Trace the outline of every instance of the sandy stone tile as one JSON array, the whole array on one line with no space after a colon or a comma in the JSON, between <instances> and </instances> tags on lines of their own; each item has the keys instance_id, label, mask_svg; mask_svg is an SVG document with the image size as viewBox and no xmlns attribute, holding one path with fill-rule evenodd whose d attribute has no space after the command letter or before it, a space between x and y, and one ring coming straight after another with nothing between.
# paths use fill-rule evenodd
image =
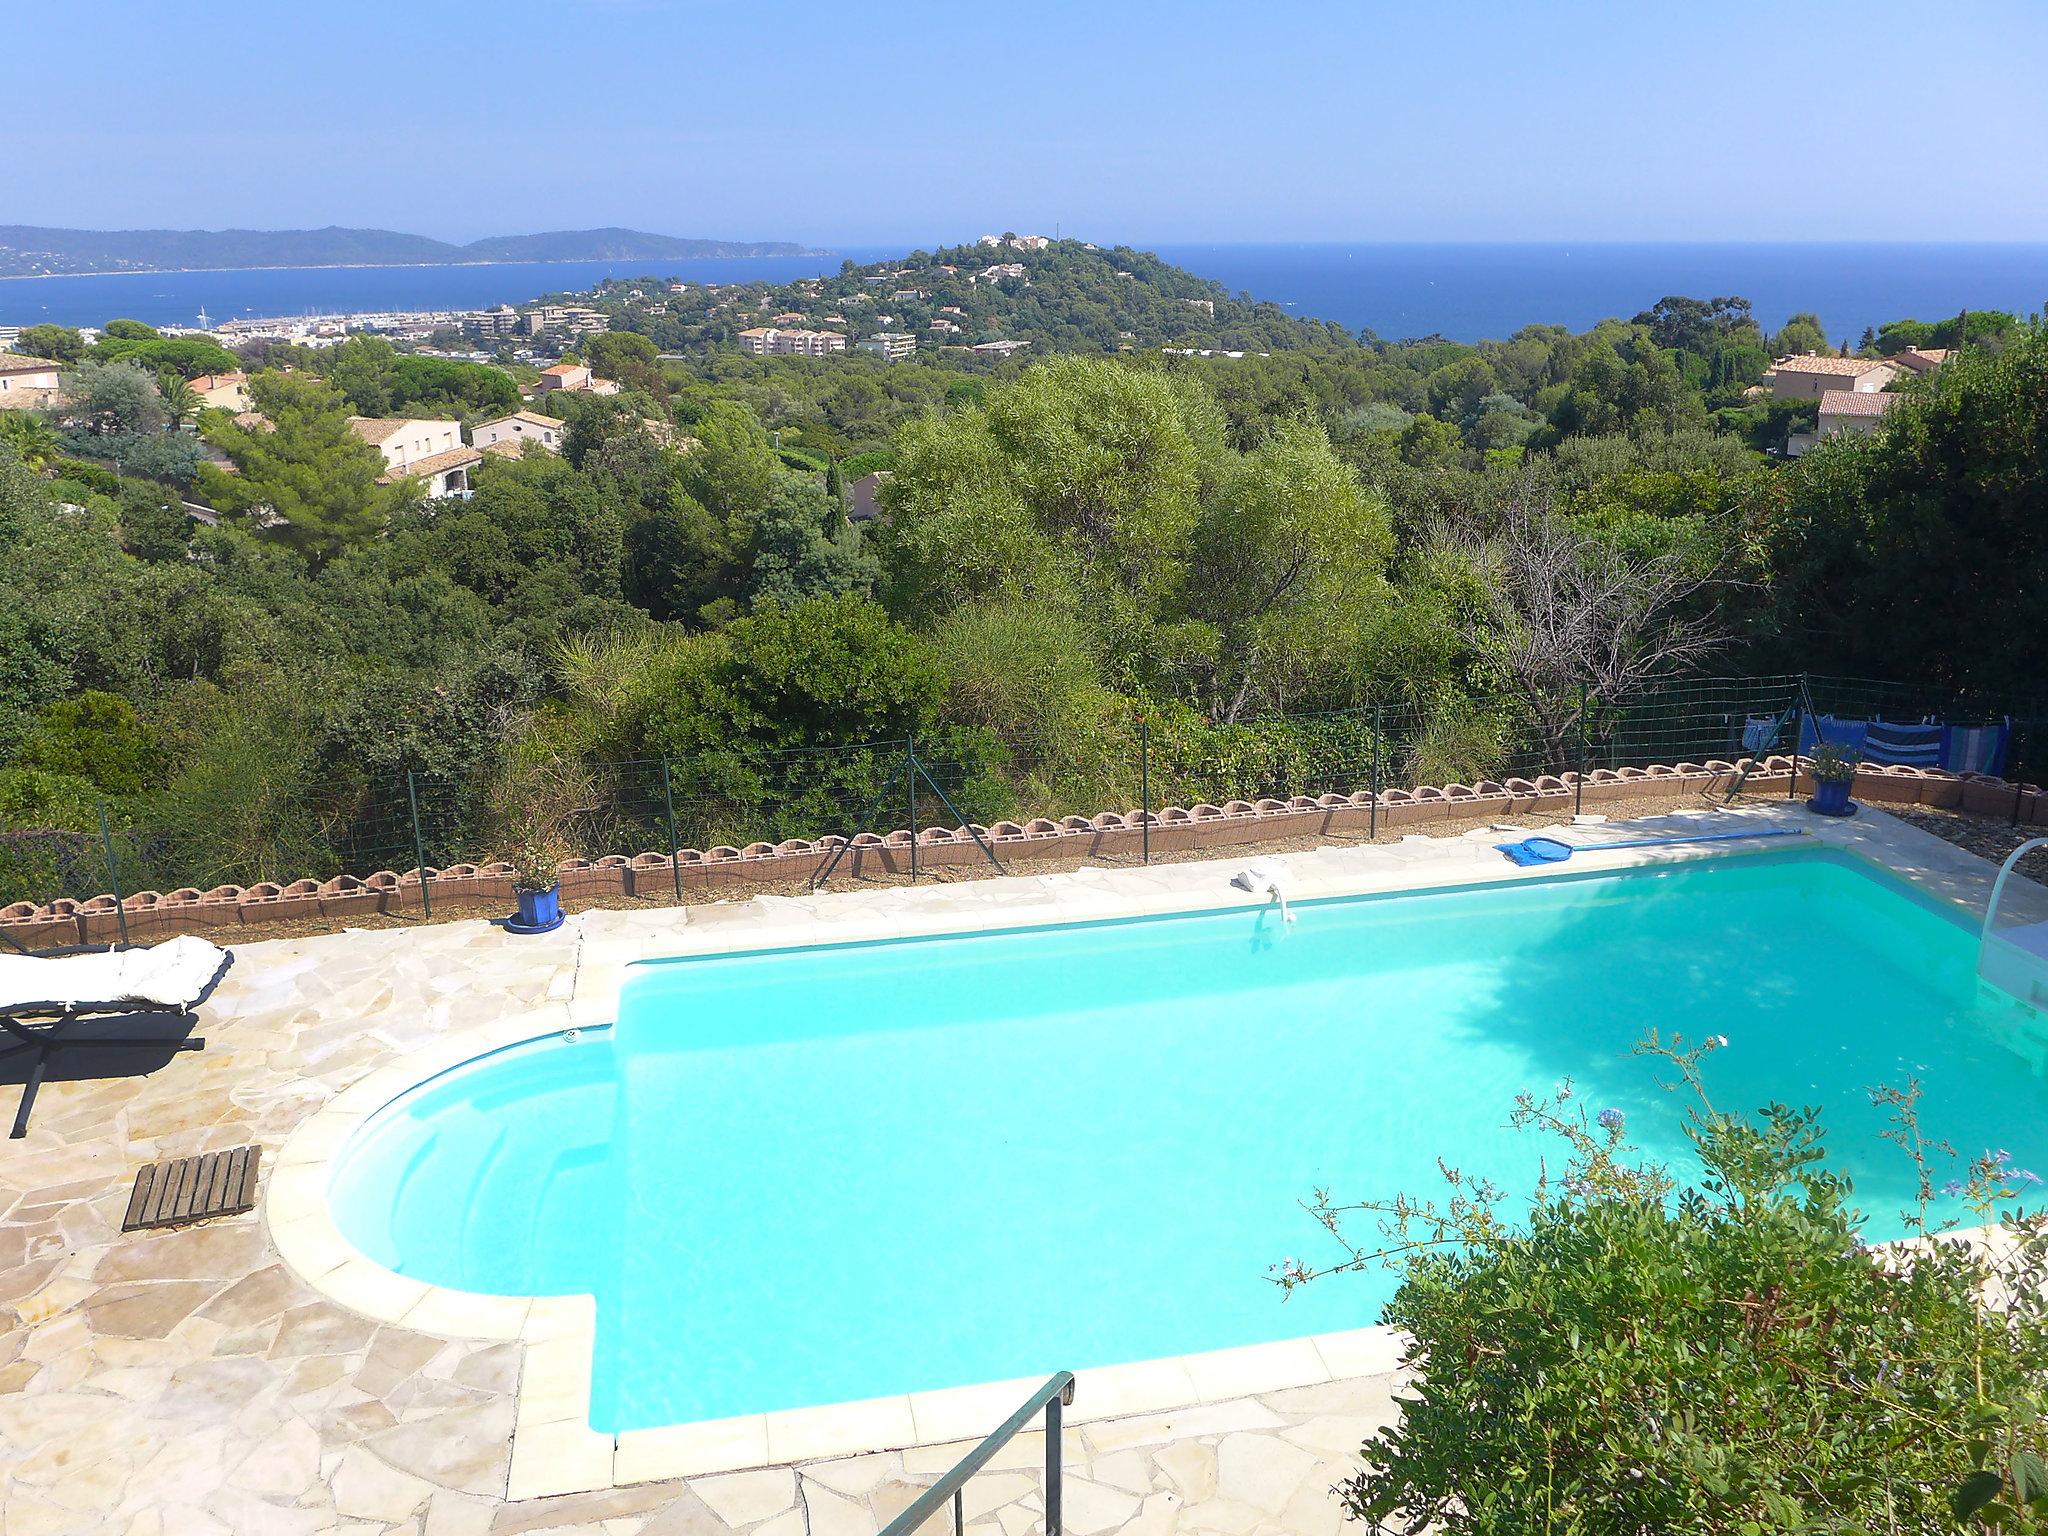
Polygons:
<instances>
[{"instance_id":1,"label":"sandy stone tile","mask_svg":"<svg viewBox=\"0 0 2048 1536\"><path fill-rule=\"evenodd\" d=\"M341 1514L385 1522L404 1521L421 1509L436 1489L427 1481L402 1471L366 1449L359 1447L345 1451L331 1481L335 1509Z\"/></svg>"},{"instance_id":2,"label":"sandy stone tile","mask_svg":"<svg viewBox=\"0 0 2048 1536\"><path fill-rule=\"evenodd\" d=\"M1201 1503L1215 1497L1217 1485L1217 1455L1213 1446L1198 1440L1184 1439L1160 1447L1153 1459L1179 1496L1187 1503Z\"/></svg>"},{"instance_id":3,"label":"sandy stone tile","mask_svg":"<svg viewBox=\"0 0 2048 1536\"><path fill-rule=\"evenodd\" d=\"M1062 1502L1063 1528L1077 1536L1092 1536L1119 1529L1136 1515L1141 1501L1130 1493L1070 1475L1063 1478Z\"/></svg>"},{"instance_id":4,"label":"sandy stone tile","mask_svg":"<svg viewBox=\"0 0 2048 1536\"><path fill-rule=\"evenodd\" d=\"M699 1478L690 1481L689 1488L714 1513L733 1528L754 1525L792 1508L797 1500L796 1477L785 1467Z\"/></svg>"}]
</instances>

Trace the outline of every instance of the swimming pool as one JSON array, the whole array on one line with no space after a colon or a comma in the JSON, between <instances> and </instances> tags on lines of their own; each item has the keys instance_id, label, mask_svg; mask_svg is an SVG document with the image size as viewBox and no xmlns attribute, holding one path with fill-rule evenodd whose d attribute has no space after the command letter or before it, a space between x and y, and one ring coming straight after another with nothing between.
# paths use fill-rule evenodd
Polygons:
<instances>
[{"instance_id":1,"label":"swimming pool","mask_svg":"<svg viewBox=\"0 0 2048 1536\"><path fill-rule=\"evenodd\" d=\"M1651 1154L1684 1162L1674 1106L1628 1048L1647 1026L1729 1035L1708 1066L1718 1103L1750 1106L1773 1099L1820 1105L1876 1236L1892 1235L1913 1183L1864 1090L1920 1076L1926 1127L1969 1151L1987 1143L2042 1157L2044 1093L2012 1007L1979 1000L1971 929L1867 865L1818 849L1300 905L1290 928L1269 908L704 958L633 966L614 1028L514 1047L436 1078L375 1114L342 1151L328 1196L340 1233L374 1261L429 1284L513 1295L590 1294L598 1300L590 1422L605 1432L904 1393L1348 1329L1375 1321L1391 1276L1335 1277L1283 1300L1266 1266L1323 1252L1300 1201L1321 1185L1346 1198L1435 1191L1438 1155L1518 1191L1545 1149L1502 1128L1513 1094L1571 1077L1586 1102L1621 1108Z\"/></svg>"}]
</instances>

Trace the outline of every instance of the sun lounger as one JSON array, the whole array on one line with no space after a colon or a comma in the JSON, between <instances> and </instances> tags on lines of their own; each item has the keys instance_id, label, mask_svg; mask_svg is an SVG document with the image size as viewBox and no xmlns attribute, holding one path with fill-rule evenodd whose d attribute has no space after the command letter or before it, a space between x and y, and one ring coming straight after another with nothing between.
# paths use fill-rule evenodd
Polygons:
<instances>
[{"instance_id":1,"label":"sun lounger","mask_svg":"<svg viewBox=\"0 0 2048 1536\"><path fill-rule=\"evenodd\" d=\"M205 939L185 934L150 948L48 956L0 954L0 1029L14 1041L0 1050L33 1052L11 1135L22 1138L51 1054L64 1047L134 1047L179 1050L203 1049L204 1039L92 1035L70 1038L75 1027L86 1020L143 1016L186 1016L206 994L229 962L227 952Z\"/></svg>"}]
</instances>

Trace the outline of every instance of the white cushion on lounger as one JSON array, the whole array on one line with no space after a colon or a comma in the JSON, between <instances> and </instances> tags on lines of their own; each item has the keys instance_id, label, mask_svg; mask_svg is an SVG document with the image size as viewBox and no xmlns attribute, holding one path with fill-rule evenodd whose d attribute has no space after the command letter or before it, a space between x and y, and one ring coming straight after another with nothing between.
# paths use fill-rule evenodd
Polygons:
<instances>
[{"instance_id":1,"label":"white cushion on lounger","mask_svg":"<svg viewBox=\"0 0 2048 1536\"><path fill-rule=\"evenodd\" d=\"M187 1007L198 999L221 969L227 953L214 943L193 935L180 935L154 947L107 953L53 957L0 955L0 1013L47 1002L72 1007L113 1006L122 1004Z\"/></svg>"}]
</instances>

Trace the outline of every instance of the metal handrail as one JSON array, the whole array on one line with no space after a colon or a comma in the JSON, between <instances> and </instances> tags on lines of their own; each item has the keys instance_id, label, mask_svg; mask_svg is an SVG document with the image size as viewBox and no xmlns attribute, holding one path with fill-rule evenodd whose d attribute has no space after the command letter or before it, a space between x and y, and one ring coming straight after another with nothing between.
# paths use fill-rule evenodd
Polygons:
<instances>
[{"instance_id":1,"label":"metal handrail","mask_svg":"<svg viewBox=\"0 0 2048 1536\"><path fill-rule=\"evenodd\" d=\"M1996 877L1980 934L1980 965L1983 945L1992 937L1994 920L2006 884L2021 859L2034 850L2048 846L2048 837L2036 837L2023 842L2004 860Z\"/></svg>"},{"instance_id":2,"label":"metal handrail","mask_svg":"<svg viewBox=\"0 0 2048 1536\"><path fill-rule=\"evenodd\" d=\"M1073 1402L1075 1376L1064 1370L1049 1378L1017 1411L885 1527L879 1536L911 1536L949 1500L953 1506L954 1536L962 1536L964 1529L962 1490L967 1480L980 1470L1043 1409L1046 1423L1045 1536L1061 1536L1062 1407Z\"/></svg>"}]
</instances>

